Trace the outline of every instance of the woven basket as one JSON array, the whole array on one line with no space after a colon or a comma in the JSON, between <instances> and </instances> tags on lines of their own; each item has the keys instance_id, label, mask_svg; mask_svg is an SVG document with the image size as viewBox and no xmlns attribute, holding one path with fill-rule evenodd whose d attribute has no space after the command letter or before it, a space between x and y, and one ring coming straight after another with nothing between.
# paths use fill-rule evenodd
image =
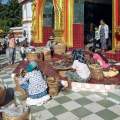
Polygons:
<instances>
[{"instance_id":1,"label":"woven basket","mask_svg":"<svg viewBox=\"0 0 120 120\"><path fill-rule=\"evenodd\" d=\"M95 66L95 64L91 64L93 65L89 65L89 66L91 73L91 78L97 80L102 80L104 78L102 68Z\"/></svg>"}]
</instances>

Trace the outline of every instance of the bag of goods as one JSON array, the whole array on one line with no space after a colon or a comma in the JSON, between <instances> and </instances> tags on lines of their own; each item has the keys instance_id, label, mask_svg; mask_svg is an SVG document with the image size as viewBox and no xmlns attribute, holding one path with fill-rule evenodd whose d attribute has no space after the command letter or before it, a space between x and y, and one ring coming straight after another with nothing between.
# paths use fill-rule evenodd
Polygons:
<instances>
[{"instance_id":1,"label":"bag of goods","mask_svg":"<svg viewBox=\"0 0 120 120\"><path fill-rule=\"evenodd\" d=\"M114 77L119 74L119 71L113 68L109 69L111 70L103 71L104 78L105 77L109 77L107 78L111 77Z\"/></svg>"},{"instance_id":2,"label":"bag of goods","mask_svg":"<svg viewBox=\"0 0 120 120\"><path fill-rule=\"evenodd\" d=\"M59 86L60 88L59 82L53 77L48 77L47 80L49 90L49 94L50 96L54 96L58 95L59 91Z\"/></svg>"}]
</instances>

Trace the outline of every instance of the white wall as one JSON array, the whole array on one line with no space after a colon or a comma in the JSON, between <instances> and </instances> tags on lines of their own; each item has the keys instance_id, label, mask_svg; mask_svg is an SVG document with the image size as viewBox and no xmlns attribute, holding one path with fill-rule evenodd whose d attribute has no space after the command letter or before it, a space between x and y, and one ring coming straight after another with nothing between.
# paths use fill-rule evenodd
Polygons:
<instances>
[{"instance_id":1,"label":"white wall","mask_svg":"<svg viewBox=\"0 0 120 120\"><path fill-rule=\"evenodd\" d=\"M23 21L23 32L25 30L27 34L26 37L28 38L28 42L31 42L31 37L32 39L31 35L32 23L32 2L30 1L25 1L27 2L23 3L22 7Z\"/></svg>"},{"instance_id":2,"label":"white wall","mask_svg":"<svg viewBox=\"0 0 120 120\"><path fill-rule=\"evenodd\" d=\"M27 1L29 2L24 3L22 7L23 15L23 21L30 20L32 20L32 2Z\"/></svg>"}]
</instances>

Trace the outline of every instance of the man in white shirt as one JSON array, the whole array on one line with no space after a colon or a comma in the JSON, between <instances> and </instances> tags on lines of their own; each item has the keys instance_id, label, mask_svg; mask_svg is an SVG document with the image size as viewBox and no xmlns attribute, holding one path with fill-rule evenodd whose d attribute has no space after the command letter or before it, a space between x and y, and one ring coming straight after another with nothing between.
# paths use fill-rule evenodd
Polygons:
<instances>
[{"instance_id":1,"label":"man in white shirt","mask_svg":"<svg viewBox=\"0 0 120 120\"><path fill-rule=\"evenodd\" d=\"M75 59L72 66L73 70L74 68L76 72L82 80L87 80L88 79L90 75L90 71L87 65L87 64L79 62L81 61L76 60Z\"/></svg>"},{"instance_id":2,"label":"man in white shirt","mask_svg":"<svg viewBox=\"0 0 120 120\"><path fill-rule=\"evenodd\" d=\"M74 61L72 67L72 71L68 71L66 74L69 79L74 80L80 82L85 82L89 79L90 75L90 71L86 63L85 64L84 54L82 52L84 51L77 51L79 50L75 51L73 57Z\"/></svg>"}]
</instances>

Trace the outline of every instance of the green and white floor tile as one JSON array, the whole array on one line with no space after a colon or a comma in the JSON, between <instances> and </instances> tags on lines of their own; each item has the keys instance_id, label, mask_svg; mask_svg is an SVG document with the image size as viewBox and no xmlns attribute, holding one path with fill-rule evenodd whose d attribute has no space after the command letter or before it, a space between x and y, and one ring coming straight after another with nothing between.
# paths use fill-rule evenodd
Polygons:
<instances>
[{"instance_id":1,"label":"green and white floor tile","mask_svg":"<svg viewBox=\"0 0 120 120\"><path fill-rule=\"evenodd\" d=\"M9 61L6 55L7 54L4 54L0 55L0 69L2 69L2 68L7 66L9 63ZM21 59L21 57L19 51L17 49L16 53L16 57L15 62L18 63Z\"/></svg>"},{"instance_id":2,"label":"green and white floor tile","mask_svg":"<svg viewBox=\"0 0 120 120\"><path fill-rule=\"evenodd\" d=\"M120 104L117 102L120 102L120 88L117 89L109 93L108 94L107 96L101 93L92 92L82 91L78 92L66 91L60 92L58 96L55 97L51 100L45 104L41 106L31 106L31 120L120 120ZM15 85L12 80L11 78L11 74L14 69L15 68L6 67L0 71L0 77L8 87L15 87Z\"/></svg>"},{"instance_id":3,"label":"green and white floor tile","mask_svg":"<svg viewBox=\"0 0 120 120\"><path fill-rule=\"evenodd\" d=\"M4 67L3 66L7 65L8 64L8 60L5 54L1 55L0 56L0 69Z\"/></svg>"}]
</instances>

